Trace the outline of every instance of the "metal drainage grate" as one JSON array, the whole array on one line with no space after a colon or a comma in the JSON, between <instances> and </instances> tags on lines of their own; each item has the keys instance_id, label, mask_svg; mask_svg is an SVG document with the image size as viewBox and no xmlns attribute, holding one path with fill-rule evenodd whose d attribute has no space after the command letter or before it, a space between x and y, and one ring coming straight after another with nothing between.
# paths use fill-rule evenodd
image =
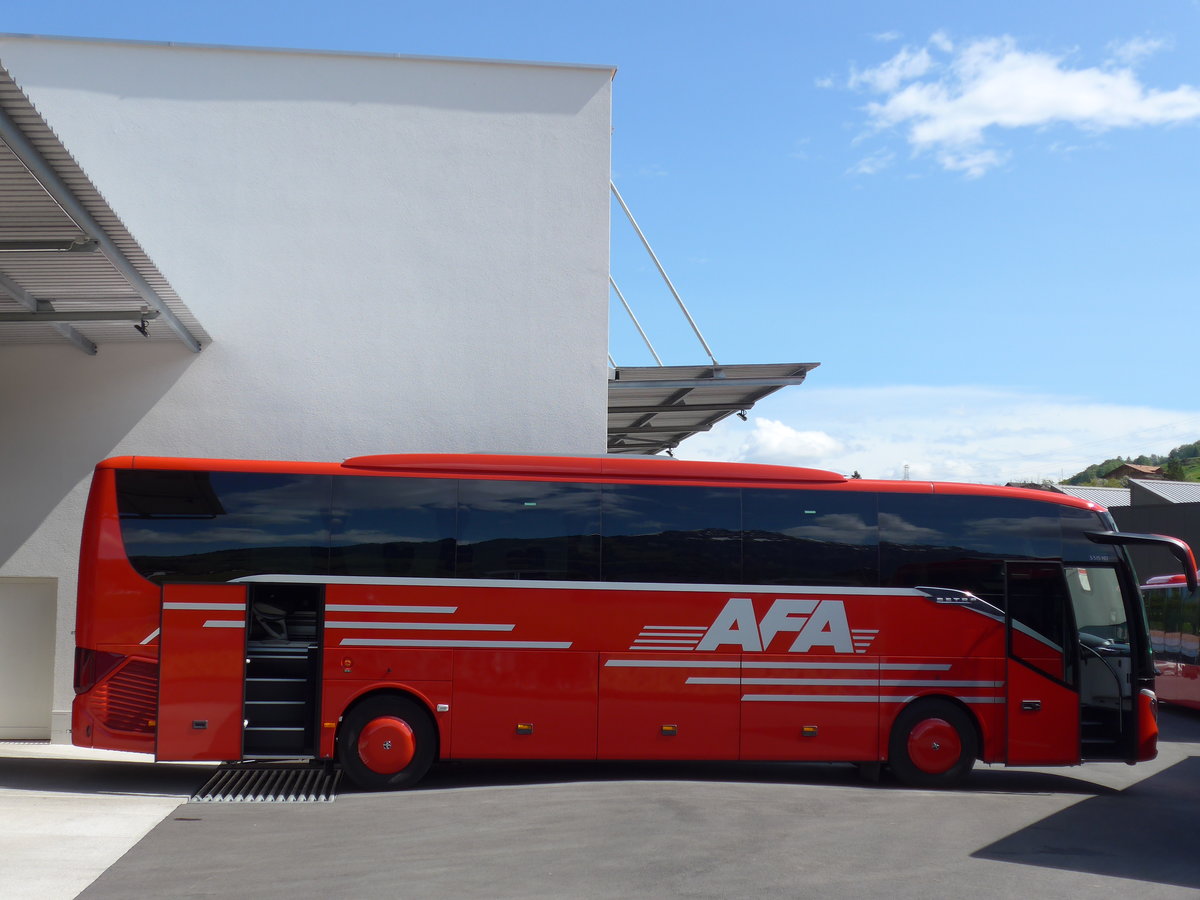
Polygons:
<instances>
[{"instance_id":1,"label":"metal drainage grate","mask_svg":"<svg viewBox=\"0 0 1200 900\"><path fill-rule=\"evenodd\" d=\"M318 765L233 763L221 766L202 788L189 798L189 802L331 802L335 799L341 770Z\"/></svg>"}]
</instances>

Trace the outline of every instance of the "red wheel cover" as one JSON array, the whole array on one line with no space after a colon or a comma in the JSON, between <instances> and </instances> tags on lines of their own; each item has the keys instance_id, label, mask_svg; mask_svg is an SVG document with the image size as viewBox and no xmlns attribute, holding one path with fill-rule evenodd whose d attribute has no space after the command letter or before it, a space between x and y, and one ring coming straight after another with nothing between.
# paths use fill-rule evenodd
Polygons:
<instances>
[{"instance_id":1,"label":"red wheel cover","mask_svg":"<svg viewBox=\"0 0 1200 900\"><path fill-rule=\"evenodd\" d=\"M413 759L416 749L416 743L413 731L405 720L392 716L382 716L371 720L362 729L359 735L357 746L359 757L368 769L379 774L390 775L403 770Z\"/></svg>"},{"instance_id":2,"label":"red wheel cover","mask_svg":"<svg viewBox=\"0 0 1200 900\"><path fill-rule=\"evenodd\" d=\"M946 720L939 718L928 718L917 723L909 733L907 744L908 755L915 766L923 772L933 775L945 773L958 762L962 752L962 744L957 730Z\"/></svg>"}]
</instances>

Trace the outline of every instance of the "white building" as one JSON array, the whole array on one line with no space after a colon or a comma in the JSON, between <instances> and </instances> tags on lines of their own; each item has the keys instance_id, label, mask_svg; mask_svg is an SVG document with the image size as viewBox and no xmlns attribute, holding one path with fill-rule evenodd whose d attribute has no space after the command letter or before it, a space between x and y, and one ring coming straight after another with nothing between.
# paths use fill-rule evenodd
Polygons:
<instances>
[{"instance_id":1,"label":"white building","mask_svg":"<svg viewBox=\"0 0 1200 900\"><path fill-rule=\"evenodd\" d=\"M584 67L0 36L0 326L0 737L69 737L76 558L82 512L92 465L109 455L138 455L329 460L376 452L485 450L596 454L606 449L610 98L611 67ZM100 241L94 252L51 252L76 241ZM81 321L83 311L121 316L117 321ZM68 190L78 209L55 193Z\"/></svg>"}]
</instances>

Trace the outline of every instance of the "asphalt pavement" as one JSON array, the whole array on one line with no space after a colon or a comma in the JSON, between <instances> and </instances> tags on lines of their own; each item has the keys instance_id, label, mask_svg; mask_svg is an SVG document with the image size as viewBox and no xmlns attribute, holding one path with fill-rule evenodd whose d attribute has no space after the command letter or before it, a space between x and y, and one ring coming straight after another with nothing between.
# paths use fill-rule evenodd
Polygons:
<instances>
[{"instance_id":1,"label":"asphalt pavement","mask_svg":"<svg viewBox=\"0 0 1200 900\"><path fill-rule=\"evenodd\" d=\"M966 787L951 791L912 790L889 781L863 782L850 766L799 764L478 763L438 766L415 791L377 795L345 789L333 804L197 804L184 801L212 772L205 766L153 764L130 753L103 760L68 756L69 747L0 744L0 896L46 898L209 897L586 898L887 897L1197 897L1200 891L1200 713L1163 709L1160 757L1148 765L1094 764L1075 768L1024 770L978 766Z\"/></svg>"}]
</instances>

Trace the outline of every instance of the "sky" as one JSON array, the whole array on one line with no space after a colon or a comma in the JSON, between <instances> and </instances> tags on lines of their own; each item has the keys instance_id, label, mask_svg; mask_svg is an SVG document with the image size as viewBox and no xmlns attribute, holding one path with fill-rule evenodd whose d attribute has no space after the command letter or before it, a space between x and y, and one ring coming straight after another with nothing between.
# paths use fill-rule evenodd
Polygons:
<instances>
[{"instance_id":1,"label":"sky","mask_svg":"<svg viewBox=\"0 0 1200 900\"><path fill-rule=\"evenodd\" d=\"M680 457L793 464L878 477L990 482L1059 480L1105 458L1161 452L1200 438L1192 304L1200 283L1197 223L1200 204L1200 0L966 3L932 0L861 2L574 2L407 2L139 2L56 4L0 0L0 29L14 33L611 65L617 68L613 89L612 176L720 364L820 362L807 380L681 444ZM612 209L611 272L666 365L710 362L618 206ZM610 356L622 367L655 362L614 296L610 332Z\"/></svg>"}]
</instances>

